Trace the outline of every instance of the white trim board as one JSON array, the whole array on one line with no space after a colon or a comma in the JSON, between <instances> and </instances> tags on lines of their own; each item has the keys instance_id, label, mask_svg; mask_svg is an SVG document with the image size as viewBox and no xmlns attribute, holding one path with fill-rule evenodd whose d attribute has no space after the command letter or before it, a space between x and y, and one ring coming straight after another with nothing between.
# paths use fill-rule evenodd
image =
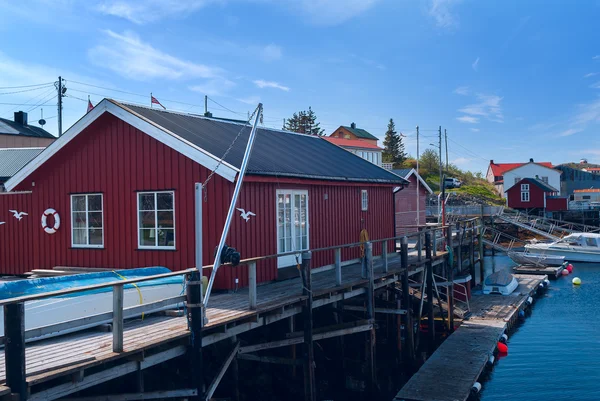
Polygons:
<instances>
[{"instance_id":1,"label":"white trim board","mask_svg":"<svg viewBox=\"0 0 600 401\"><path fill-rule=\"evenodd\" d=\"M5 183L6 191L11 191L65 146L81 132L106 112L111 114L181 154L191 159L210 170L214 170L219 165L219 159L210 153L160 126L147 120L120 104L109 99L104 99L89 112L80 119L63 134ZM239 170L226 162L222 162L216 173L229 181L233 182Z\"/></svg>"},{"instance_id":2,"label":"white trim board","mask_svg":"<svg viewBox=\"0 0 600 401\"><path fill-rule=\"evenodd\" d=\"M433 192L429 186L421 176L417 174L415 169L414 168L409 171L409 173L405 176L407 177L401 177L406 179L407 180L409 179L411 175L415 174L417 178L427 190L430 194L433 194ZM395 189L394 187L394 193L398 192L400 189L400 187L396 187Z\"/></svg>"}]
</instances>

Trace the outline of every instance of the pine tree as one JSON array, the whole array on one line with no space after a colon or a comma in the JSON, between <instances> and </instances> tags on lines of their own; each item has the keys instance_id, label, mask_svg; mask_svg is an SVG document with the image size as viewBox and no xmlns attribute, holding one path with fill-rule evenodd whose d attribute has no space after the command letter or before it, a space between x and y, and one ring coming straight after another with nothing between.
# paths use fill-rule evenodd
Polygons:
<instances>
[{"instance_id":1,"label":"pine tree","mask_svg":"<svg viewBox=\"0 0 600 401\"><path fill-rule=\"evenodd\" d=\"M393 163L395 168L400 167L407 157L401 135L397 133L395 129L395 125L394 121L390 117L390 119L384 141L383 162L389 163Z\"/></svg>"},{"instance_id":2,"label":"pine tree","mask_svg":"<svg viewBox=\"0 0 600 401\"><path fill-rule=\"evenodd\" d=\"M320 128L320 124L317 120L317 116L310 106L307 111L302 111L293 114L293 115L290 119L286 119L284 124L283 129L286 130L309 135L321 136L324 134L324 130Z\"/></svg>"}]
</instances>

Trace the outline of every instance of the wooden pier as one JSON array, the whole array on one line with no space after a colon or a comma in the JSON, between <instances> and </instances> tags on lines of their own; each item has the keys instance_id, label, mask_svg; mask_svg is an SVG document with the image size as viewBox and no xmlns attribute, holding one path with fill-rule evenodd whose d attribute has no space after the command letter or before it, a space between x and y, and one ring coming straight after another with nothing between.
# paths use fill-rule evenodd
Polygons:
<instances>
[{"instance_id":1,"label":"wooden pier","mask_svg":"<svg viewBox=\"0 0 600 401\"><path fill-rule=\"evenodd\" d=\"M419 370L396 395L395 401L465 401L469 396L474 383L476 382L495 350L497 342L501 335L515 323L519 311L526 306L527 299L535 294L540 284L545 280L547 276L515 274L519 282L519 286L511 296L474 294L471 303L472 318L466 321L452 334L448 337Z\"/></svg>"},{"instance_id":2,"label":"wooden pier","mask_svg":"<svg viewBox=\"0 0 600 401\"><path fill-rule=\"evenodd\" d=\"M526 265L520 265L513 268L513 271L518 274L540 275L544 275L551 279L557 279L562 276L563 266L551 266L541 267Z\"/></svg>"}]
</instances>

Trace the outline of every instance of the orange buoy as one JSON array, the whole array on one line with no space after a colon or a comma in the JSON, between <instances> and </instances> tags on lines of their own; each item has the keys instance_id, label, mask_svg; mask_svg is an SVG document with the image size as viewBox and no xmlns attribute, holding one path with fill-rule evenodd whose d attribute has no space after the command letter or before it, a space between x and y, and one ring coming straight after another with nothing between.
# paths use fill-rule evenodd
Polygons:
<instances>
[{"instance_id":1,"label":"orange buoy","mask_svg":"<svg viewBox=\"0 0 600 401\"><path fill-rule=\"evenodd\" d=\"M562 275L565 276L566 276L570 273L568 269L564 269L562 272Z\"/></svg>"},{"instance_id":2,"label":"orange buoy","mask_svg":"<svg viewBox=\"0 0 600 401\"><path fill-rule=\"evenodd\" d=\"M497 345L498 352L502 354L507 354L508 352L508 346L505 344L501 342L498 342Z\"/></svg>"}]
</instances>

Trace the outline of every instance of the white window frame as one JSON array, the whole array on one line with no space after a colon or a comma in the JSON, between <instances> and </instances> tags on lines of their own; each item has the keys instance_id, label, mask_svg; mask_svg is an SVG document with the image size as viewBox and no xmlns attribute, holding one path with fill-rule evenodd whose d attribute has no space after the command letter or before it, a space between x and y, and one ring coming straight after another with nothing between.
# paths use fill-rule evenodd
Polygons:
<instances>
[{"instance_id":1,"label":"white window frame","mask_svg":"<svg viewBox=\"0 0 600 401\"><path fill-rule=\"evenodd\" d=\"M548 184L548 181L549 177L547 176L542 176L541 178L542 182L545 182L543 183Z\"/></svg>"},{"instance_id":2,"label":"white window frame","mask_svg":"<svg viewBox=\"0 0 600 401\"><path fill-rule=\"evenodd\" d=\"M521 184L521 191L524 192L529 192L529 184Z\"/></svg>"},{"instance_id":3,"label":"white window frame","mask_svg":"<svg viewBox=\"0 0 600 401\"><path fill-rule=\"evenodd\" d=\"M307 244L306 249L296 250L300 253L305 250L310 249L310 220L309 197L308 190L281 189L276 191L275 203L276 201L275 210L276 235L277 249L277 253L284 253L280 248L280 242L278 226L279 211L278 206L278 200L280 195L289 195L293 203L294 195L306 195L306 206ZM293 266L296 262L296 255L288 255L284 256L278 257L278 268ZM294 206L292 203L291 210L293 213ZM295 241L295 237L290 240Z\"/></svg>"},{"instance_id":4,"label":"white window frame","mask_svg":"<svg viewBox=\"0 0 600 401\"><path fill-rule=\"evenodd\" d=\"M144 191L136 192L137 216L137 232L138 244L138 249L151 250L175 250L177 245L176 234L176 218L175 191L171 190L164 190L160 191ZM157 246L141 245L140 224L140 196L146 194L153 194L155 198L155 225L154 229L158 230L158 223L157 194L168 193L172 195L173 199L173 246ZM157 234L155 244L158 239L158 235Z\"/></svg>"},{"instance_id":5,"label":"white window frame","mask_svg":"<svg viewBox=\"0 0 600 401\"><path fill-rule=\"evenodd\" d=\"M103 204L103 193L79 193L75 194L70 194L70 204L71 234L71 248L82 248L103 249L105 241L104 209ZM101 209L98 211L91 211L94 212L100 212L102 215L102 244L89 244L90 239L89 236L89 220L88 213L89 215L88 198L90 196L98 196L98 194L101 198ZM74 223L75 219L73 217L73 197L80 197L85 195L85 207L86 221L87 240L87 244L74 244ZM81 211L75 211L78 212L83 212Z\"/></svg>"},{"instance_id":6,"label":"white window frame","mask_svg":"<svg viewBox=\"0 0 600 401\"><path fill-rule=\"evenodd\" d=\"M515 177L514 180L514 184L517 184L520 180L521 182L521 178L519 177Z\"/></svg>"},{"instance_id":7,"label":"white window frame","mask_svg":"<svg viewBox=\"0 0 600 401\"><path fill-rule=\"evenodd\" d=\"M368 211L368 190L364 189L362 190L361 191L361 211Z\"/></svg>"}]
</instances>

